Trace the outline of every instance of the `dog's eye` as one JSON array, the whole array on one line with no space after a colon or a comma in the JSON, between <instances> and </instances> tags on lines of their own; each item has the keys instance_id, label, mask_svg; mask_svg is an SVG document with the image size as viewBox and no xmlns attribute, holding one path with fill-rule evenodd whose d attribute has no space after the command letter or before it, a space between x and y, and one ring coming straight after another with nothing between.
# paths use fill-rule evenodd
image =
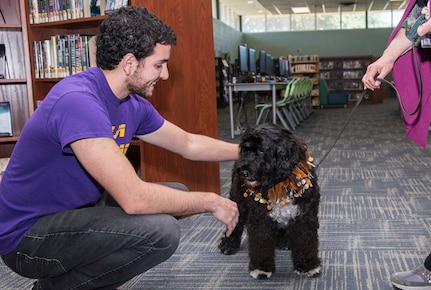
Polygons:
<instances>
[{"instance_id":1,"label":"dog's eye","mask_svg":"<svg viewBox=\"0 0 431 290\"><path fill-rule=\"evenodd\" d=\"M248 171L247 170L243 170L242 172L241 170L241 174L243 178L248 178L250 176Z\"/></svg>"}]
</instances>

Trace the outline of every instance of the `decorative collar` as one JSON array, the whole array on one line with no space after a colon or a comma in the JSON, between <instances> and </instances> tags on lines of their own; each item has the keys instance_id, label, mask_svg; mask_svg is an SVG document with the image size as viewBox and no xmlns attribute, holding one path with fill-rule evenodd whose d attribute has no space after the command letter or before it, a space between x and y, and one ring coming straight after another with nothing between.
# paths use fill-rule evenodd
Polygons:
<instances>
[{"instance_id":1,"label":"decorative collar","mask_svg":"<svg viewBox=\"0 0 431 290\"><path fill-rule=\"evenodd\" d=\"M263 198L261 192L256 192L256 187L250 187L243 193L243 197L246 198L253 195L255 201L265 205L268 211L271 211L276 205L283 206L289 203L294 198L301 197L305 190L313 186L311 180L313 177L310 171L314 167L313 158L309 156L307 150L306 154L307 158L296 165L291 174L286 180L280 182L268 190L268 199ZM249 185L245 179L243 186Z\"/></svg>"}]
</instances>

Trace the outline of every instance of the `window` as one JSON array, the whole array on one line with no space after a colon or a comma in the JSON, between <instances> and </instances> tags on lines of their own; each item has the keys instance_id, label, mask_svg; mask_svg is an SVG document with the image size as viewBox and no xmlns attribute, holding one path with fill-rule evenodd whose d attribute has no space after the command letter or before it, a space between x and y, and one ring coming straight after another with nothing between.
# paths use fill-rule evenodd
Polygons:
<instances>
[{"instance_id":1,"label":"window","mask_svg":"<svg viewBox=\"0 0 431 290\"><path fill-rule=\"evenodd\" d=\"M366 27L366 13L362 11L363 12L354 12L342 13L341 16L341 29L365 29Z\"/></svg>"},{"instance_id":2,"label":"window","mask_svg":"<svg viewBox=\"0 0 431 290\"><path fill-rule=\"evenodd\" d=\"M267 16L267 30L268 32L285 31L289 31L291 30L290 23L291 23L290 19L291 19L290 15L279 15L275 16Z\"/></svg>"},{"instance_id":3,"label":"window","mask_svg":"<svg viewBox=\"0 0 431 290\"><path fill-rule=\"evenodd\" d=\"M258 15L254 16L243 16L242 19L242 31L245 32L257 33L262 32L266 32L266 16L264 15Z\"/></svg>"},{"instance_id":4,"label":"window","mask_svg":"<svg viewBox=\"0 0 431 290\"><path fill-rule=\"evenodd\" d=\"M316 15L316 30L336 30L340 29L340 13L320 13Z\"/></svg>"},{"instance_id":5,"label":"window","mask_svg":"<svg viewBox=\"0 0 431 290\"><path fill-rule=\"evenodd\" d=\"M223 3L219 3L219 13L220 21L238 30L242 29L242 32L249 33L275 32L282 31L299 31L322 30L381 28L388 28L393 27L398 24L404 12L403 10L398 10L370 11L366 14L364 11L358 12L351 12L343 11L335 13L318 13L279 15L260 14L258 15L249 15L240 17ZM213 0L213 18L218 17L215 15L217 10L215 5L216 1Z\"/></svg>"},{"instance_id":6,"label":"window","mask_svg":"<svg viewBox=\"0 0 431 290\"><path fill-rule=\"evenodd\" d=\"M315 30L315 14L308 13L306 14L292 14L291 16L292 24L291 31L306 31Z\"/></svg>"},{"instance_id":7,"label":"window","mask_svg":"<svg viewBox=\"0 0 431 290\"><path fill-rule=\"evenodd\" d=\"M368 28L379 28L394 27L400 20L402 16L403 12L402 10L397 10L392 12L390 11L370 11L368 14Z\"/></svg>"}]
</instances>

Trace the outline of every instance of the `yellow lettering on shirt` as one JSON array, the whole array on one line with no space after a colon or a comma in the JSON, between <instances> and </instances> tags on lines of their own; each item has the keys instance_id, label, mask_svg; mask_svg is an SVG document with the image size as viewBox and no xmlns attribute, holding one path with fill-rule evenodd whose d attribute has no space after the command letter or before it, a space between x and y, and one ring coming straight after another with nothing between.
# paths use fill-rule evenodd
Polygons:
<instances>
[{"instance_id":1,"label":"yellow lettering on shirt","mask_svg":"<svg viewBox=\"0 0 431 290\"><path fill-rule=\"evenodd\" d=\"M120 124L117 130L116 126L112 126L112 130L114 139L121 138L125 136L126 124ZM128 149L130 145L130 143L126 143L128 144L119 144L119 147L123 154L126 154Z\"/></svg>"}]
</instances>

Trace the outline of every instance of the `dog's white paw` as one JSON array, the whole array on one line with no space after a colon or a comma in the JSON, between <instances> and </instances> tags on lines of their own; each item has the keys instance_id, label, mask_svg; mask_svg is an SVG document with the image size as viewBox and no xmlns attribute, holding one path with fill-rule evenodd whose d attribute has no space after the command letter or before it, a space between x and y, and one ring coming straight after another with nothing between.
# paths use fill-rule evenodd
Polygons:
<instances>
[{"instance_id":1,"label":"dog's white paw","mask_svg":"<svg viewBox=\"0 0 431 290\"><path fill-rule=\"evenodd\" d=\"M255 279L267 279L271 277L272 273L273 272L265 272L261 270L257 269L250 271L250 275Z\"/></svg>"},{"instance_id":2,"label":"dog's white paw","mask_svg":"<svg viewBox=\"0 0 431 290\"><path fill-rule=\"evenodd\" d=\"M321 266L318 266L318 267L307 272L303 272L295 271L298 275L306 275L308 277L313 277L317 276L321 274Z\"/></svg>"}]
</instances>

